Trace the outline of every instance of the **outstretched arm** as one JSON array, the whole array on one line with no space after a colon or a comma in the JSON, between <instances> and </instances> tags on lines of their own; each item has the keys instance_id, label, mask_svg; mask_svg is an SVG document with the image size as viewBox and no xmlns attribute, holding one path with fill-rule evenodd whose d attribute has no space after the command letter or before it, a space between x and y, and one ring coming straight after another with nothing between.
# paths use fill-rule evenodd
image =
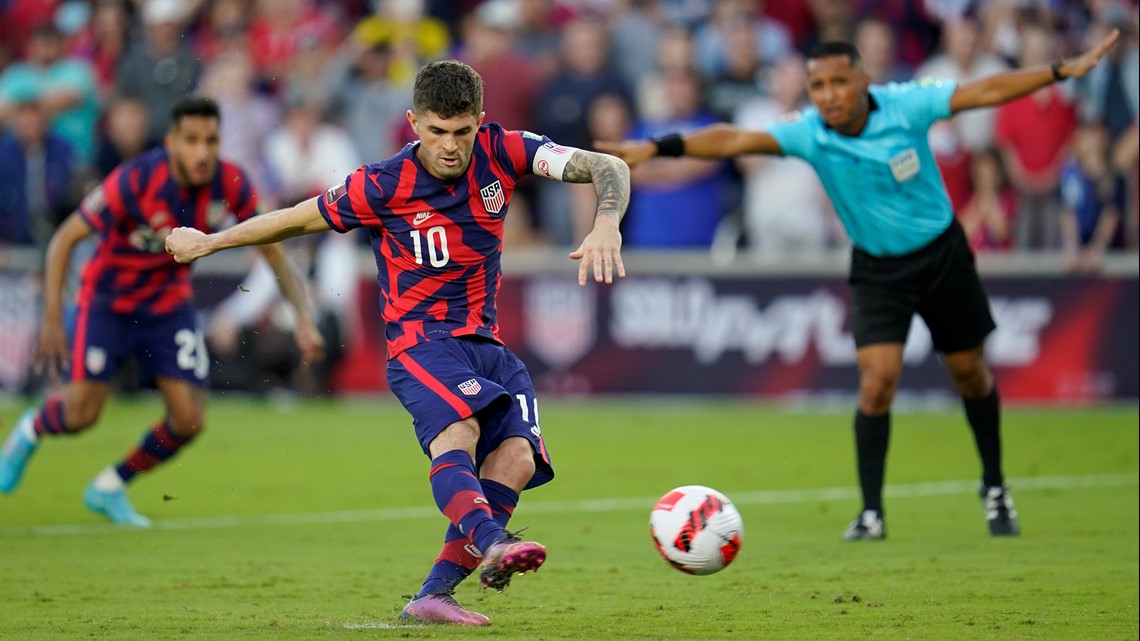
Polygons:
<instances>
[{"instance_id":1,"label":"outstretched arm","mask_svg":"<svg viewBox=\"0 0 1140 641\"><path fill-rule=\"evenodd\" d=\"M256 216L225 230L211 234L206 234L194 228L182 227L174 229L166 240L166 250L180 263L189 263L200 258L228 248L253 245L267 245L296 236L326 231L331 229L318 210L316 197L291 207Z\"/></svg>"},{"instance_id":2,"label":"outstretched arm","mask_svg":"<svg viewBox=\"0 0 1140 641\"><path fill-rule=\"evenodd\" d=\"M617 156L633 167L656 156L685 156L710 159L724 159L746 154L761 154L782 155L782 150L774 137L765 131L746 130L729 124L714 124L696 130L679 137L681 146L677 147L677 137L666 136L661 139L640 141L596 142L595 147L601 151Z\"/></svg>"},{"instance_id":3,"label":"outstretched arm","mask_svg":"<svg viewBox=\"0 0 1140 641\"><path fill-rule=\"evenodd\" d=\"M1092 49L1073 59L1059 61L1050 66L1041 66L1001 73L960 85L951 96L950 106L953 113L976 108L998 105L1029 94L1042 87L1064 79L1085 76L1118 40L1120 31L1115 29Z\"/></svg>"},{"instance_id":4,"label":"outstretched arm","mask_svg":"<svg viewBox=\"0 0 1140 641\"><path fill-rule=\"evenodd\" d=\"M570 183L593 183L597 199L597 209L593 228L576 250L570 253L570 257L581 261L579 268L579 285L585 285L591 265L595 281L611 284L616 269L617 276L624 277L625 273L620 254L621 242L619 224L628 206L630 197L630 183L629 168L625 162L615 156L578 149L574 151L563 170L562 181Z\"/></svg>"}]
</instances>

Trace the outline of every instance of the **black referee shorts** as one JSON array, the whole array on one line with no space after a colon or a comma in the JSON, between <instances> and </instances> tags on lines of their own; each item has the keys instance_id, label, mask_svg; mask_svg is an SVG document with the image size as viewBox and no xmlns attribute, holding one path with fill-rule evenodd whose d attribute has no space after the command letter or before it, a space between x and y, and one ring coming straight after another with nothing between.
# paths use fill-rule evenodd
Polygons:
<instances>
[{"instance_id":1,"label":"black referee shorts","mask_svg":"<svg viewBox=\"0 0 1140 641\"><path fill-rule=\"evenodd\" d=\"M918 313L929 327L935 349L943 353L953 353L977 347L996 326L991 314L988 300L977 273L973 254L959 223L955 219L945 232L923 248L902 256L878 257L856 248L852 251L850 282L852 289L852 330L857 348L881 343L905 343L913 314Z\"/></svg>"}]
</instances>

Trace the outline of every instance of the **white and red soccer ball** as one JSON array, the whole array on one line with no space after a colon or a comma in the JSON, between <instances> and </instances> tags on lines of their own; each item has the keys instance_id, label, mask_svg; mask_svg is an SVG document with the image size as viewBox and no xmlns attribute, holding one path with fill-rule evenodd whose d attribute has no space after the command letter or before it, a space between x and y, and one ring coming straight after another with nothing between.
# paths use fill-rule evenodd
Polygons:
<instances>
[{"instance_id":1,"label":"white and red soccer ball","mask_svg":"<svg viewBox=\"0 0 1140 641\"><path fill-rule=\"evenodd\" d=\"M726 568L735 558L743 541L743 524L741 514L725 495L708 487L693 485L675 488L663 496L654 507L650 516L650 531L656 547L663 558L676 569L689 574L702 575L712 574Z\"/></svg>"}]
</instances>

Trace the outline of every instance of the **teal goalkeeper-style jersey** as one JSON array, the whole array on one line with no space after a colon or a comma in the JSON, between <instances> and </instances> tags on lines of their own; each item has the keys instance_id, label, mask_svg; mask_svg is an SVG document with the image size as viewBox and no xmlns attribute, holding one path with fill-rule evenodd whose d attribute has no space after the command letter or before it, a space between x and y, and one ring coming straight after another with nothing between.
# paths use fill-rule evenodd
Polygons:
<instances>
[{"instance_id":1,"label":"teal goalkeeper-style jersey","mask_svg":"<svg viewBox=\"0 0 1140 641\"><path fill-rule=\"evenodd\" d=\"M876 256L898 256L914 251L928 244L948 228L955 216L927 139L928 130L934 121L951 117L950 98L956 87L956 81L924 79L916 82L874 85L869 88L871 107L866 126L858 136L846 136L828 127L816 107L805 109L789 119L769 126L767 130L776 140L784 155L802 158L816 170L853 244L860 249Z\"/></svg>"}]
</instances>

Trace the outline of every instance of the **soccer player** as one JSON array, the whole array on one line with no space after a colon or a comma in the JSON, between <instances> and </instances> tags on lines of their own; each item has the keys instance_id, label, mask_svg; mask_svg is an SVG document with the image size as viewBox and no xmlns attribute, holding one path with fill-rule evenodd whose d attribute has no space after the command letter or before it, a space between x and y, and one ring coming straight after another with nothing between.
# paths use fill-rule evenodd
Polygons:
<instances>
[{"instance_id":1,"label":"soccer player","mask_svg":"<svg viewBox=\"0 0 1140 641\"><path fill-rule=\"evenodd\" d=\"M117 524L148 528L150 520L134 511L124 487L138 475L170 459L203 430L209 359L191 296L190 269L165 252L164 239L171 229L182 224L206 231L255 216L258 198L246 173L236 165L219 160L219 108L208 98L189 96L174 104L165 144L124 163L111 173L56 230L48 246L45 273L43 318L37 358L50 369L71 369L67 384L38 407L23 412L0 452L0 491L10 493L19 485L26 464L45 436L74 435L97 423L114 376L128 356L136 357L144 383L157 387L165 405L165 414L124 459L98 473L83 495L88 508ZM298 314L297 344L306 362L323 354L324 342L313 320L302 283L280 248L269 244L261 249ZM65 276L74 246L92 233L100 236L99 248L84 270L70 354L64 327L62 303Z\"/></svg>"},{"instance_id":2,"label":"soccer player","mask_svg":"<svg viewBox=\"0 0 1140 641\"><path fill-rule=\"evenodd\" d=\"M823 42L812 51L807 62L809 96L814 106L758 132L721 124L645 141L626 141L596 146L635 165L657 155L726 158L748 153L796 156L808 162L817 172L854 246L851 262L852 326L860 375L859 405L854 422L858 470L864 508L844 533L844 541L885 539L882 490L890 426L890 410L902 369L903 348L913 314L921 315L963 401L982 464L981 496L991 536L1017 536L1019 521L1002 473L999 393L984 357L984 339L995 326L969 247L956 219L926 138L931 123L965 110L1001 104L1063 79L1086 75L1120 35L1114 32L1086 54L1050 65L1007 72L960 85L952 81L927 79L900 84L872 85L854 46L844 42Z\"/></svg>"},{"instance_id":3,"label":"soccer player","mask_svg":"<svg viewBox=\"0 0 1140 641\"><path fill-rule=\"evenodd\" d=\"M490 618L462 608L452 597L455 587L479 566L481 585L501 591L514 575L538 569L547 558L543 545L522 540L505 529L523 491L551 481L554 471L541 434L535 390L525 366L498 338L495 298L500 284L504 221L517 181L529 172L572 183L593 183L598 198L594 227L570 257L581 260L577 280L611 283L623 274L618 226L629 202L629 167L613 156L560 146L543 136L484 123L482 78L467 65L451 60L429 63L418 72L413 89L413 106L405 115L419 139L385 161L363 166L323 195L210 235L180 227L167 238L167 249L182 263L231 247L275 242L302 234L367 227L377 264L388 350L388 381L393 392L412 416L417 439L431 462L429 478L436 504L449 521L443 548L421 588L400 614L402 618L459 625L488 625Z\"/></svg>"}]
</instances>

